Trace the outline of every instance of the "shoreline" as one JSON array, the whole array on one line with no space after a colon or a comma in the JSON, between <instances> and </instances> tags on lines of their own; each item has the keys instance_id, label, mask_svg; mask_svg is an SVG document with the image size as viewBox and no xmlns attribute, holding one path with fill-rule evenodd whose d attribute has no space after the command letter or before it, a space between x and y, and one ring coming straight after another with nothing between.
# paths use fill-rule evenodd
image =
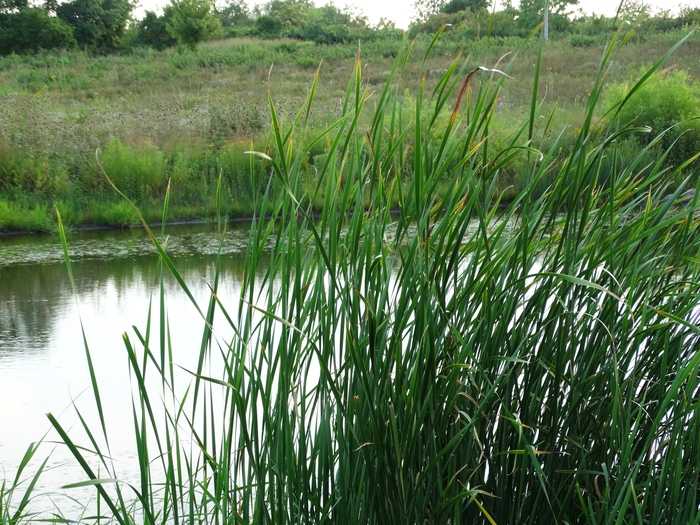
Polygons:
<instances>
[{"instance_id":1,"label":"shoreline","mask_svg":"<svg viewBox=\"0 0 700 525\"><path fill-rule=\"evenodd\" d=\"M141 223L126 227L116 225L87 223L82 225L66 227L68 231L82 232L144 229ZM0 231L0 239L7 237L14 237L28 235L57 235L59 231L33 230L25 230L13 229L15 230ZM177 219L170 221L166 221L166 226L177 226L196 225L215 224L215 219L198 218L196 219ZM227 218L226 223L237 223L251 221L255 218L252 216L239 216ZM147 225L152 228L160 226L160 222L150 221Z\"/></svg>"}]
</instances>

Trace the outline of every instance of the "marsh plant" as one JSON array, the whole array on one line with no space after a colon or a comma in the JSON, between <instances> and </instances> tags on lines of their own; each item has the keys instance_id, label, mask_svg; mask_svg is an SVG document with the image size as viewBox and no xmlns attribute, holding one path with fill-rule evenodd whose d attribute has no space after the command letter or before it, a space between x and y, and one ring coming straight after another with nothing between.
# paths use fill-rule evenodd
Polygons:
<instances>
[{"instance_id":1,"label":"marsh plant","mask_svg":"<svg viewBox=\"0 0 700 525\"><path fill-rule=\"evenodd\" d=\"M185 385L172 358L167 309L162 284L145 327L123 337L133 385L133 424L140 479L135 485L123 482L109 455L109 417L100 402L100 379L90 367L98 421L84 421L85 439L77 437L50 414L51 423L87 475L75 485L95 485L99 523L355 523L362 524L455 523L698 523L700 519L700 371L698 198L681 206L672 198L658 204L685 166L644 165L645 150L623 165L616 149L621 139L648 129L612 125L593 141L593 113L603 87L603 74L620 42L616 36L605 49L575 144L564 156L555 142L548 152L519 144L534 132L539 77L536 73L530 114L498 158L490 160L489 127L503 82L517 82L500 73L454 61L431 92L420 90L410 111L401 102L401 77L411 45L406 42L381 92L374 93L364 81L359 55L338 120L321 133L309 138L305 126L318 82L313 81L307 102L295 117L281 123L270 95L274 153L250 151L250 180L271 189L253 197L261 211L251 225L241 292L235 308L226 308L218 293L218 271L212 281L209 304L198 305L202 334L198 365ZM533 165L524 190L508 205L499 209L498 181L501 170L524 155ZM193 297L169 255L163 229L160 235L147 230L159 254L161 276L170 271L188 296ZM317 186L308 193L306 153L319 142L327 146L316 167ZM628 90L627 99L643 85L670 54L673 48ZM223 341L214 323L214 317L235 335ZM311 214L311 203L323 200L321 216ZM359 126L371 102L370 125ZM625 98L607 116L613 121ZM675 195L689 188L681 182Z\"/></svg>"}]
</instances>

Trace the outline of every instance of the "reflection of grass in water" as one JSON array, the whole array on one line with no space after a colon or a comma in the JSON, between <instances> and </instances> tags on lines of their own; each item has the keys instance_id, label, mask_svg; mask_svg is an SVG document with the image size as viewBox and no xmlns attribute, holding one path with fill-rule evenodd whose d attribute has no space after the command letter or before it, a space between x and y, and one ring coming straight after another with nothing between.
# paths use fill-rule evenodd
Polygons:
<instances>
[{"instance_id":1,"label":"reflection of grass in water","mask_svg":"<svg viewBox=\"0 0 700 525\"><path fill-rule=\"evenodd\" d=\"M276 155L266 159L283 191L262 196L259 207L274 220L254 222L251 232L238 311L225 312L215 293L205 309L199 365L186 391L172 363L162 284L147 331L124 338L134 387L134 433L141 477L136 487L119 483L107 446L109 414L102 414L98 377L91 377L101 422L84 426L92 438L77 445L53 416L49 418L99 493L101 512L120 523L284 523L512 523L693 522L697 517L699 452L697 299L699 290L697 201L682 210L656 204L666 188L651 191L664 175L656 165L641 182L633 166L613 166L608 185L598 186L597 169L614 147L590 147L586 137L612 44L603 60L579 139L543 198L532 194L553 167L547 152L519 198L498 216L493 181L499 166L480 164L499 77L474 94L477 112L456 111L439 141L430 138L431 113L425 113L421 94L411 115L403 113L390 84L378 96L369 129L356 127L366 101L359 60L339 125L318 138L329 142L329 161L318 172L319 194L308 196L299 184L303 156L291 139L304 132L305 106L291 126L275 128ZM440 108L465 77L455 69L446 72L432 107ZM215 313L229 322L236 335L228 344L216 339L210 328ZM159 268L181 278L163 246L151 236L160 254ZM255 272L269 239L273 239L271 262L263 277ZM408 154L414 159L412 177L397 176ZM323 196L321 219L311 217L309 204ZM401 132L409 121L421 123L411 141ZM207 363L221 358L226 365L210 373ZM160 332L159 346L151 345L150 330ZM398 202L398 219L389 215L392 203ZM402 54L391 74L401 71Z\"/></svg>"}]
</instances>

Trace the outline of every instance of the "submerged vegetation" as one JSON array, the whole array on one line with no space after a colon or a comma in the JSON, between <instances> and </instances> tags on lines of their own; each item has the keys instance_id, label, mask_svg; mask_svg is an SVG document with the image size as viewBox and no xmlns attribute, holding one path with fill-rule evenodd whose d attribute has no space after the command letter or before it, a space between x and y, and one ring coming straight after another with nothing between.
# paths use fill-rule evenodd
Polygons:
<instances>
[{"instance_id":1,"label":"submerged vegetation","mask_svg":"<svg viewBox=\"0 0 700 525\"><path fill-rule=\"evenodd\" d=\"M649 165L648 154L664 137L659 135L631 155L624 144L649 128L618 121L614 126L597 126L595 114L617 43L616 38L606 47L572 145L561 148L562 133L542 152L521 140L534 135L541 61L537 61L530 112L493 158L491 129L506 76L453 62L430 90L421 84L410 107L405 107L401 79L411 47L402 48L382 90L372 96L359 56L336 118L322 133L309 128L319 77L311 85L306 104L284 121L270 95L271 144L246 155L254 209L240 299L234 309L226 309L218 294L218 272L208 305L200 305L202 336L198 367L184 381L171 357L167 305L162 286L144 329L123 337L133 385L133 426L140 478L136 484L123 483L109 452L108 414L100 404L100 380L90 369L98 421L83 420L84 439L49 414L50 422L85 472L85 480L71 480L71 486L95 486L98 503L94 522L135 523L454 523L698 523L700 519L700 373L698 192L690 202L659 201L674 188L677 196L690 189L685 164L668 168L665 150ZM521 155L528 161L520 192L500 211L499 174ZM148 231L159 253L159 271L172 273L192 298L169 255L164 233L171 195L167 191L161 235ZM628 87L609 115L621 114L671 51ZM111 180L129 189L130 179L110 164L110 153L101 160ZM220 216L225 214L224 176L219 176L213 199ZM308 156L320 143L326 146L309 182ZM233 329L230 341L219 337L214 318ZM154 167L163 160L149 149ZM69 273L68 245L61 229Z\"/></svg>"}]
</instances>

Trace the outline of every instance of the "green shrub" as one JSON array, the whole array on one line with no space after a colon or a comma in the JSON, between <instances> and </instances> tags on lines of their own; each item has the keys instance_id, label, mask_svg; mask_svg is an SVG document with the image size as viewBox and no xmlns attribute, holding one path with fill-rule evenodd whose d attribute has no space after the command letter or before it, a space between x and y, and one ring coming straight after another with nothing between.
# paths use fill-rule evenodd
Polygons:
<instances>
[{"instance_id":1,"label":"green shrub","mask_svg":"<svg viewBox=\"0 0 700 525\"><path fill-rule=\"evenodd\" d=\"M80 46L87 46L96 51L103 52L115 51L121 44L134 4L126 0L74 0L62 3L56 7L56 13L58 18L64 21L73 28L73 35Z\"/></svg>"},{"instance_id":2,"label":"green shrub","mask_svg":"<svg viewBox=\"0 0 700 525\"><path fill-rule=\"evenodd\" d=\"M146 11L144 18L139 23L137 27L138 32L135 44L150 47L157 50L162 50L175 45L177 41L167 30L168 19L171 15L172 11L168 10L160 17L152 11Z\"/></svg>"},{"instance_id":3,"label":"green shrub","mask_svg":"<svg viewBox=\"0 0 700 525\"><path fill-rule=\"evenodd\" d=\"M576 34L578 35L572 35L569 39L569 44L573 47L590 47L596 44L596 38L592 36L584 35Z\"/></svg>"},{"instance_id":4,"label":"green shrub","mask_svg":"<svg viewBox=\"0 0 700 525\"><path fill-rule=\"evenodd\" d=\"M75 47L76 42L73 36L73 30L63 20L49 16L42 8L27 8L7 16L5 29L0 29L0 54L22 53L35 53L42 49L69 48Z\"/></svg>"},{"instance_id":5,"label":"green shrub","mask_svg":"<svg viewBox=\"0 0 700 525\"><path fill-rule=\"evenodd\" d=\"M659 134L664 133L661 145L664 149L673 146L667 161L672 165L677 166L698 152L698 144L700 140L700 128L696 121L690 120L700 116L700 101L698 88L692 84L689 75L684 71L676 70L664 73L653 74L642 87L633 94L617 114L619 123L623 125L633 123L637 126L648 126L653 133L637 135L639 144L647 144ZM617 111L616 107L628 94L633 82L610 85L604 93L603 106L605 112Z\"/></svg>"},{"instance_id":6,"label":"green shrub","mask_svg":"<svg viewBox=\"0 0 700 525\"><path fill-rule=\"evenodd\" d=\"M164 16L167 20L166 27L169 34L177 40L178 44L186 46L193 51L199 43L213 38L223 33L221 22L212 14L211 3L207 0L173 0L166 10Z\"/></svg>"}]
</instances>

